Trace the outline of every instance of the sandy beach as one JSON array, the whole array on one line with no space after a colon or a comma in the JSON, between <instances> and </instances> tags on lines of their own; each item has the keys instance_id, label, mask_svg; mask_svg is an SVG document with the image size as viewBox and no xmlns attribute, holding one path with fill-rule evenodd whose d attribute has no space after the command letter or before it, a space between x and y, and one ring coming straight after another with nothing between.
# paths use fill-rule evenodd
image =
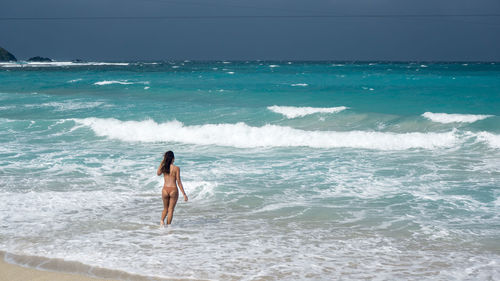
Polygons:
<instances>
[{"instance_id":1,"label":"sandy beach","mask_svg":"<svg viewBox=\"0 0 500 281\"><path fill-rule=\"evenodd\" d=\"M151 276L132 274L127 272L99 267L93 267L79 262L69 261L61 259L54 259L37 256L24 256L0 251L0 281L64 281L68 280L75 281L94 281L101 280L115 281L119 280L140 281L159 281L186 280L188 279L168 278L163 278L150 275Z\"/></svg>"},{"instance_id":2,"label":"sandy beach","mask_svg":"<svg viewBox=\"0 0 500 281\"><path fill-rule=\"evenodd\" d=\"M0 281L63 281L85 281L108 280L113 280L109 279L94 278L86 276L64 273L48 271L39 270L30 268L23 267L18 265L11 264L6 262L2 259L0 259Z\"/></svg>"}]
</instances>

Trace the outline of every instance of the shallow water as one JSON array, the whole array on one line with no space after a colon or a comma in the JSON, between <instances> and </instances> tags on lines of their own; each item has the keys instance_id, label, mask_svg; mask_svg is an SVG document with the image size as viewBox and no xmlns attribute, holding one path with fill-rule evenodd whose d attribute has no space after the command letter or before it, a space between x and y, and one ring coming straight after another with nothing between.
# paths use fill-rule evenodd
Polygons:
<instances>
[{"instance_id":1,"label":"shallow water","mask_svg":"<svg viewBox=\"0 0 500 281\"><path fill-rule=\"evenodd\" d=\"M23 256L55 258L142 276L228 280L308 279L313 280L349 279L462 280L500 279L500 124L500 66L496 64L472 64L248 62L105 63L0 64L0 250ZM158 228L162 205L160 197L162 179L154 174L165 150L174 150L190 202L178 202L172 227Z\"/></svg>"}]
</instances>

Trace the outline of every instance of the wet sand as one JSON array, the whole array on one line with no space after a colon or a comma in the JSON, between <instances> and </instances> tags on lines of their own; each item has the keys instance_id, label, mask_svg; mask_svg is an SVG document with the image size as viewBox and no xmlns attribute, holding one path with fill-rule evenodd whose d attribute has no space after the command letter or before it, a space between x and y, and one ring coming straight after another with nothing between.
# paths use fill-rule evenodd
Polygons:
<instances>
[{"instance_id":1,"label":"wet sand","mask_svg":"<svg viewBox=\"0 0 500 281\"><path fill-rule=\"evenodd\" d=\"M66 281L92 281L113 280L109 279L94 278L86 276L73 274L64 273L48 271L34 269L12 264L6 262L2 259L0 259L0 281Z\"/></svg>"}]
</instances>

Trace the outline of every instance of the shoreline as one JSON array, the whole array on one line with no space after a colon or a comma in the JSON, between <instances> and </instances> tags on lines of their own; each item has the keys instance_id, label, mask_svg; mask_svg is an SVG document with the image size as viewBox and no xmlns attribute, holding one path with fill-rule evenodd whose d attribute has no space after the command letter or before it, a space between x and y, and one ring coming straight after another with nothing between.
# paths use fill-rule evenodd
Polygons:
<instances>
[{"instance_id":1,"label":"shoreline","mask_svg":"<svg viewBox=\"0 0 500 281\"><path fill-rule=\"evenodd\" d=\"M52 271L49 271L31 268L9 263L5 261L4 256L0 260L0 281L24 281L28 280L39 281L100 281L104 280L113 281L117 281L119 280L112 279L92 277L80 274L76 274Z\"/></svg>"},{"instance_id":2,"label":"shoreline","mask_svg":"<svg viewBox=\"0 0 500 281\"><path fill-rule=\"evenodd\" d=\"M38 256L30 256L14 254L0 250L0 281L24 281L28 280L43 281L100 281L104 280L113 281L125 280L130 281L156 281L179 280L191 280L193 279L171 278L165 278L154 276L148 276L129 273L124 271L105 268L92 266L76 261L68 261L61 259Z\"/></svg>"}]
</instances>

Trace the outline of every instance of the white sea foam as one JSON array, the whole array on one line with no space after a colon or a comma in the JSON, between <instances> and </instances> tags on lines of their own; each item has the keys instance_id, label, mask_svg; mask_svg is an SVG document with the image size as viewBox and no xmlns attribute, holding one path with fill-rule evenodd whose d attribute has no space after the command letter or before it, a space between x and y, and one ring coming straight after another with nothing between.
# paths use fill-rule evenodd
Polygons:
<instances>
[{"instance_id":1,"label":"white sea foam","mask_svg":"<svg viewBox=\"0 0 500 281\"><path fill-rule=\"evenodd\" d=\"M5 68L11 68L22 67L22 65L20 64L10 62L4 63L6 62L1 63L3 62L0 62L0 66L4 67Z\"/></svg>"},{"instance_id":2,"label":"white sea foam","mask_svg":"<svg viewBox=\"0 0 500 281\"><path fill-rule=\"evenodd\" d=\"M270 68L274 68L279 67L279 65L269 65Z\"/></svg>"},{"instance_id":3,"label":"white sea foam","mask_svg":"<svg viewBox=\"0 0 500 281\"><path fill-rule=\"evenodd\" d=\"M73 83L84 80L81 78L77 78L79 79L75 79L67 81L69 83Z\"/></svg>"},{"instance_id":4,"label":"white sea foam","mask_svg":"<svg viewBox=\"0 0 500 281\"><path fill-rule=\"evenodd\" d=\"M95 82L94 85L102 85L119 84L127 85L130 84L134 84L131 82L127 82L127 80L118 80L120 81L114 80L105 80L103 81Z\"/></svg>"},{"instance_id":5,"label":"white sea foam","mask_svg":"<svg viewBox=\"0 0 500 281\"><path fill-rule=\"evenodd\" d=\"M42 104L47 106L54 107L59 111L74 110L88 108L93 108L101 106L105 103L103 102L49 102L51 103Z\"/></svg>"},{"instance_id":6,"label":"white sea foam","mask_svg":"<svg viewBox=\"0 0 500 281\"><path fill-rule=\"evenodd\" d=\"M86 65L103 66L128 66L129 64L130 63L116 62L118 63L104 62L89 62L87 63L80 63L82 65ZM73 63L73 65L77 65L78 63Z\"/></svg>"},{"instance_id":7,"label":"white sea foam","mask_svg":"<svg viewBox=\"0 0 500 281\"><path fill-rule=\"evenodd\" d=\"M492 115L484 115L462 114L455 114L439 113L425 112L422 116L434 122L442 123L444 124L457 122L458 123L471 123L488 118L494 116Z\"/></svg>"},{"instance_id":8,"label":"white sea foam","mask_svg":"<svg viewBox=\"0 0 500 281\"><path fill-rule=\"evenodd\" d=\"M93 108L101 106L105 103L103 102L97 101L93 102L71 101L68 101L64 102L51 102L39 104L28 104L24 105L25 107L32 108L49 107L54 108L55 111L62 111L75 110L89 108Z\"/></svg>"},{"instance_id":9,"label":"white sea foam","mask_svg":"<svg viewBox=\"0 0 500 281\"><path fill-rule=\"evenodd\" d=\"M83 66L126 66L130 63L116 62L118 63L108 62L79 62L63 61L41 62L28 62L21 61L17 62L12 62L0 63L1 67L60 67Z\"/></svg>"},{"instance_id":10,"label":"white sea foam","mask_svg":"<svg viewBox=\"0 0 500 281\"><path fill-rule=\"evenodd\" d=\"M94 85L103 85L120 84L124 85L137 84L142 84L146 85L149 84L149 81L143 81L131 82L127 80L105 80L103 81L95 82Z\"/></svg>"},{"instance_id":11,"label":"white sea foam","mask_svg":"<svg viewBox=\"0 0 500 281\"><path fill-rule=\"evenodd\" d=\"M253 127L244 123L228 124L211 124L187 126L178 121L173 121L159 124L152 120L138 121L122 121L111 118L107 119L97 118L87 118L83 119L73 119L78 125L82 124L92 129L96 135L129 142L174 142L203 145L211 145L228 146L240 148L265 147L298 147L302 146L316 148L332 148L343 147L385 150L401 150L415 148L432 149L442 147L451 147L460 141L455 132L439 133L405 133L401 134L382 132L352 131L347 132L327 131L306 131L283 126L267 125L260 127Z\"/></svg>"},{"instance_id":12,"label":"white sea foam","mask_svg":"<svg viewBox=\"0 0 500 281\"><path fill-rule=\"evenodd\" d=\"M217 183L202 181L186 181L185 185L186 185L185 191L189 194L190 194L190 198L191 202L193 198L196 201L205 199L214 195L214 190L217 186Z\"/></svg>"},{"instance_id":13,"label":"white sea foam","mask_svg":"<svg viewBox=\"0 0 500 281\"><path fill-rule=\"evenodd\" d=\"M17 107L13 105L9 105L7 106L0 106L0 110L7 110L14 109Z\"/></svg>"},{"instance_id":14,"label":"white sea foam","mask_svg":"<svg viewBox=\"0 0 500 281\"><path fill-rule=\"evenodd\" d=\"M282 114L288 118L295 118L318 113L337 113L342 111L348 109L348 108L344 106L336 107L325 108L305 107L283 106L273 105L275 106L269 106L268 109L276 113Z\"/></svg>"},{"instance_id":15,"label":"white sea foam","mask_svg":"<svg viewBox=\"0 0 500 281\"><path fill-rule=\"evenodd\" d=\"M305 87L309 85L306 83L297 83L295 84L291 84L291 86L298 87Z\"/></svg>"},{"instance_id":16,"label":"white sea foam","mask_svg":"<svg viewBox=\"0 0 500 281\"><path fill-rule=\"evenodd\" d=\"M477 139L481 141L485 142L490 146L494 148L500 148L500 135L493 134L488 132L480 132L478 133L477 134Z\"/></svg>"}]
</instances>

